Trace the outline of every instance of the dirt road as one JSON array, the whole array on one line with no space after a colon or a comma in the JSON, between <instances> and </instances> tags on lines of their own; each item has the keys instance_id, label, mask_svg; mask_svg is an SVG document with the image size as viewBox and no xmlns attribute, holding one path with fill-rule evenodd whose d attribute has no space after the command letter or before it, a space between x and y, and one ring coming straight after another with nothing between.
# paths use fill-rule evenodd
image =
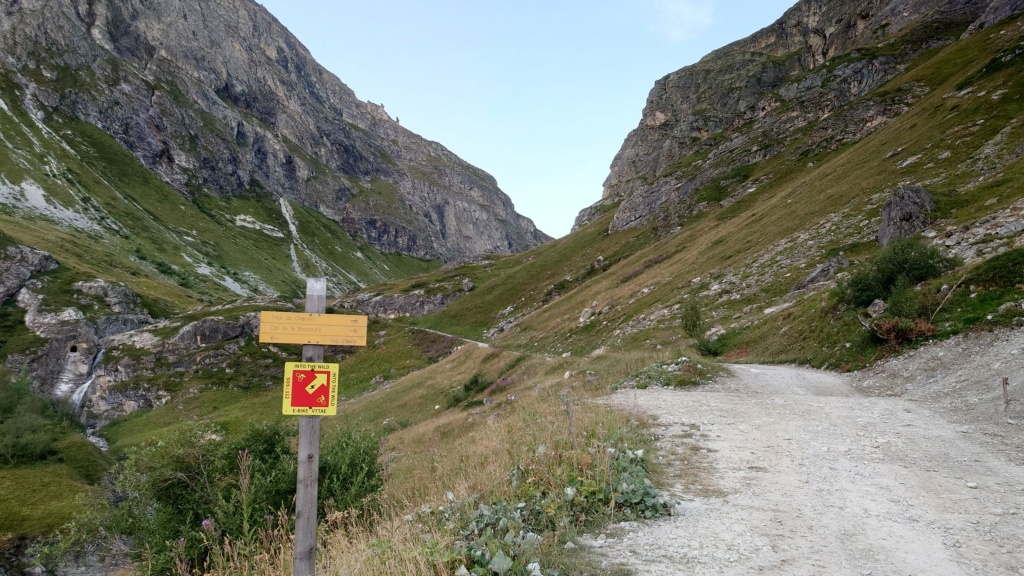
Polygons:
<instances>
[{"instance_id":1,"label":"dirt road","mask_svg":"<svg viewBox=\"0 0 1024 576\"><path fill-rule=\"evenodd\" d=\"M1014 440L1007 445L947 417L918 399L866 395L863 375L860 379L793 367L732 365L733 375L708 386L691 390L648 389L619 391L608 400L619 408L656 415L660 454L668 471L671 496L681 501L674 516L652 522L619 524L604 534L583 539L607 557L606 566L627 565L640 575L726 575L758 573L796 575L899 575L1024 574L1024 467L1019 465L1021 428L1002 414L987 419Z\"/></svg>"}]
</instances>

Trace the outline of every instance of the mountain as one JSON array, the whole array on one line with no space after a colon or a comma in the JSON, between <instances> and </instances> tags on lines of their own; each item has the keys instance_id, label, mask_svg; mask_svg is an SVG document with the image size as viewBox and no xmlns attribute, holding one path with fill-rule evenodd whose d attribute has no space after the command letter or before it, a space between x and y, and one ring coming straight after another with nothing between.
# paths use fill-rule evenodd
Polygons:
<instances>
[{"instance_id":1,"label":"mountain","mask_svg":"<svg viewBox=\"0 0 1024 576\"><path fill-rule=\"evenodd\" d=\"M171 189L199 206L208 195L217 201L244 198L283 199L317 211L380 251L430 259L455 260L484 254L519 252L549 239L515 209L491 176L457 157L441 145L424 139L400 126L381 105L360 101L348 87L317 63L302 44L259 4L250 0L218 2L70 1L8 2L0 15L4 112L9 120L23 109L31 118L21 123L45 133L32 135L29 149L74 147L85 122L113 138ZM7 187L40 187L47 195L58 194L40 173L19 174L3 171ZM6 155L17 156L26 149L8 140ZM8 199L7 212L27 209ZM65 206L70 212L85 213L86 206ZM72 127L55 127L62 122L80 123ZM100 227L111 233L115 224Z\"/></svg>"},{"instance_id":2,"label":"mountain","mask_svg":"<svg viewBox=\"0 0 1024 576\"><path fill-rule=\"evenodd\" d=\"M771 26L709 54L698 62L658 80L650 93L639 126L630 133L614 159L599 204L581 213L576 226L588 221L604 207L616 204L611 230L646 225L657 219L675 220L733 193L722 188L736 187L752 166L778 155L798 142L800 156L814 156L862 140L908 111L932 87L904 82L899 90L880 90L928 55L966 35L974 34L1024 7L1020 0L859 0L852 2L801 0Z\"/></svg>"}]
</instances>

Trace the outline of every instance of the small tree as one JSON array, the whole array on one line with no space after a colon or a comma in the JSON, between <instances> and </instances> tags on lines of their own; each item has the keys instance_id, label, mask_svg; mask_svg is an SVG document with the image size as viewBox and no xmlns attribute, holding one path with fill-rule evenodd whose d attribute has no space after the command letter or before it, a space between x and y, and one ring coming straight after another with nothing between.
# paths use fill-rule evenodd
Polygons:
<instances>
[{"instance_id":1,"label":"small tree","mask_svg":"<svg viewBox=\"0 0 1024 576\"><path fill-rule=\"evenodd\" d=\"M878 299L887 301L896 289L904 292L898 298L904 298L906 289L926 280L937 277L959 265L960 259L946 255L936 246L928 244L918 237L910 237L894 241L886 250L869 260L851 276L846 293L846 299L855 306L863 307ZM901 300L898 304L905 304Z\"/></svg>"},{"instance_id":2,"label":"small tree","mask_svg":"<svg viewBox=\"0 0 1024 576\"><path fill-rule=\"evenodd\" d=\"M683 329L687 336L697 339L703 337L705 327L699 302L695 299L689 299L683 307L681 321Z\"/></svg>"}]
</instances>

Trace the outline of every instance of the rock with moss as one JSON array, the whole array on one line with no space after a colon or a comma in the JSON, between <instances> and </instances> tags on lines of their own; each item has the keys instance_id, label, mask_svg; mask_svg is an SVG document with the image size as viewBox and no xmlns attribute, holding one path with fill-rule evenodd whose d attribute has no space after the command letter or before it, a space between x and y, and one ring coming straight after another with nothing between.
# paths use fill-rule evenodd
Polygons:
<instances>
[{"instance_id":1,"label":"rock with moss","mask_svg":"<svg viewBox=\"0 0 1024 576\"><path fill-rule=\"evenodd\" d=\"M12 246L0 252L0 303L15 295L33 275L55 269L57 264L50 254L24 246Z\"/></svg>"}]
</instances>

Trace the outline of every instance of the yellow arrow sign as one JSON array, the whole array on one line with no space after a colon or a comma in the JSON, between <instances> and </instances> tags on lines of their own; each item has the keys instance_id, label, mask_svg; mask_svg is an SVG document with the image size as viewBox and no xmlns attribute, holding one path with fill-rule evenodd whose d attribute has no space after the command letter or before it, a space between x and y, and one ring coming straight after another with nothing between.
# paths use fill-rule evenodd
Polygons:
<instances>
[{"instance_id":1,"label":"yellow arrow sign","mask_svg":"<svg viewBox=\"0 0 1024 576\"><path fill-rule=\"evenodd\" d=\"M328 384L329 375L324 373L315 373L315 378L310 384L306 386L306 391L310 394L315 393L318 388L324 385Z\"/></svg>"}]
</instances>

